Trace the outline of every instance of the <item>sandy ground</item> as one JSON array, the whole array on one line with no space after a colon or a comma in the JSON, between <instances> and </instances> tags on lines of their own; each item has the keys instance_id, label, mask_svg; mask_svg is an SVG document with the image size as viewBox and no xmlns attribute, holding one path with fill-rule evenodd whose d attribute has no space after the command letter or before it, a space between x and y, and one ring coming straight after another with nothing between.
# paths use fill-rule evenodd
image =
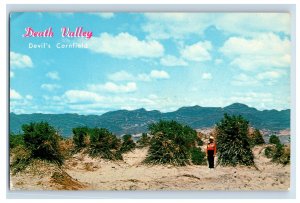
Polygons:
<instances>
[{"instance_id":1,"label":"sandy ground","mask_svg":"<svg viewBox=\"0 0 300 203\"><path fill-rule=\"evenodd\" d=\"M181 167L176 167L169 165L154 165L156 166L141 164L147 153L148 148L138 149L123 155L124 161L108 161L101 159L93 159L84 154L77 154L66 161L61 170L54 166L47 167L47 163L42 163L34 164L23 172L15 175L11 175L11 189L16 190L79 190L288 190L290 182L290 164L284 167L273 163L263 155L263 147L255 147L253 150L255 157L255 161L257 168L240 166L236 167L224 167L218 166L214 169L210 169L206 166L200 166L192 165ZM56 176L53 175L53 171L56 171ZM39 166L34 168L37 164Z\"/></svg>"}]
</instances>

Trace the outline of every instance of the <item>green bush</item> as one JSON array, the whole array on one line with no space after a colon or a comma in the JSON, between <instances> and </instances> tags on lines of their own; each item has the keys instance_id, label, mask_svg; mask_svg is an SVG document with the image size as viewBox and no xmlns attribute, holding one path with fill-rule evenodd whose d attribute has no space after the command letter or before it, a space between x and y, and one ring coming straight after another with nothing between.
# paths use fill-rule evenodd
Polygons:
<instances>
[{"instance_id":1,"label":"green bush","mask_svg":"<svg viewBox=\"0 0 300 203\"><path fill-rule=\"evenodd\" d=\"M122 159L122 156L120 151L119 150L121 146L121 140L114 135L106 129L104 128L95 128L90 130L90 147L89 154L92 156L99 156L105 159L114 160L118 160Z\"/></svg>"},{"instance_id":2,"label":"green bush","mask_svg":"<svg viewBox=\"0 0 300 203\"><path fill-rule=\"evenodd\" d=\"M130 151L134 149L136 145L133 140L132 137L132 135L127 134L122 137L123 140L121 148L120 147L120 152L123 153Z\"/></svg>"},{"instance_id":3,"label":"green bush","mask_svg":"<svg viewBox=\"0 0 300 203\"><path fill-rule=\"evenodd\" d=\"M262 135L258 129L255 129L251 137L252 141L251 139L252 146L265 144L265 142Z\"/></svg>"},{"instance_id":4,"label":"green bush","mask_svg":"<svg viewBox=\"0 0 300 203\"><path fill-rule=\"evenodd\" d=\"M282 144L280 143L276 145L275 150L272 157L272 161L277 163L285 165L289 163L290 163L290 149L288 148L284 148L286 147Z\"/></svg>"},{"instance_id":5,"label":"green bush","mask_svg":"<svg viewBox=\"0 0 300 203\"><path fill-rule=\"evenodd\" d=\"M248 134L249 125L247 120L246 120L241 116L239 116L224 114L224 118L218 123L216 128L217 132L217 147L218 163L221 165L226 165L235 166L239 164L242 165L254 165L254 157L250 145L250 140Z\"/></svg>"},{"instance_id":6,"label":"green bush","mask_svg":"<svg viewBox=\"0 0 300 203\"><path fill-rule=\"evenodd\" d=\"M10 133L9 138L9 145L10 149L12 149L18 146L23 145L24 145L24 136L22 134L18 134Z\"/></svg>"},{"instance_id":7,"label":"green bush","mask_svg":"<svg viewBox=\"0 0 300 203\"><path fill-rule=\"evenodd\" d=\"M27 149L24 145L19 145L12 149L13 159L10 166L13 173L14 174L23 170L28 166L31 161L32 157L31 151Z\"/></svg>"},{"instance_id":8,"label":"green bush","mask_svg":"<svg viewBox=\"0 0 300 203\"><path fill-rule=\"evenodd\" d=\"M55 129L46 122L42 122L38 123L35 123L25 124L21 127L24 133L24 142L27 149L31 151L31 154L32 158L38 158L60 164L64 163L63 162L63 158L60 152L59 147L59 135L56 133Z\"/></svg>"},{"instance_id":9,"label":"green bush","mask_svg":"<svg viewBox=\"0 0 300 203\"><path fill-rule=\"evenodd\" d=\"M147 133L143 133L141 137L139 137L141 138L137 140L137 147L141 147L140 148L148 146L150 144L150 140L151 140L149 136L148 137Z\"/></svg>"},{"instance_id":10,"label":"green bush","mask_svg":"<svg viewBox=\"0 0 300 203\"><path fill-rule=\"evenodd\" d=\"M269 143L271 144L275 144L276 145L281 143L279 138L275 135L271 135L269 139Z\"/></svg>"},{"instance_id":11,"label":"green bush","mask_svg":"<svg viewBox=\"0 0 300 203\"><path fill-rule=\"evenodd\" d=\"M85 139L86 135L87 137L88 132L88 128L86 127L76 127L78 128L74 128L72 129L73 135L73 141L76 149L80 149L86 146Z\"/></svg>"},{"instance_id":12,"label":"green bush","mask_svg":"<svg viewBox=\"0 0 300 203\"><path fill-rule=\"evenodd\" d=\"M265 156L268 158L272 158L275 150L275 148L270 146L267 146L264 151Z\"/></svg>"},{"instance_id":13,"label":"green bush","mask_svg":"<svg viewBox=\"0 0 300 203\"><path fill-rule=\"evenodd\" d=\"M164 121L160 121L149 125L149 130L153 137L151 138L150 147L147 156L145 160L146 163L159 164L185 165L190 163L191 153L191 148L195 146L195 142L197 137L196 135L196 131L191 128L187 126L182 125L175 121Z\"/></svg>"},{"instance_id":14,"label":"green bush","mask_svg":"<svg viewBox=\"0 0 300 203\"><path fill-rule=\"evenodd\" d=\"M279 161L280 157L283 155L284 151L284 145L283 145L280 143L276 145L274 153L272 157L272 160L275 162Z\"/></svg>"},{"instance_id":15,"label":"green bush","mask_svg":"<svg viewBox=\"0 0 300 203\"><path fill-rule=\"evenodd\" d=\"M265 148L265 156L268 158L272 158L272 162L273 162L285 165L290 163L290 147L284 145L279 142L278 144L276 140L276 145L269 146Z\"/></svg>"},{"instance_id":16,"label":"green bush","mask_svg":"<svg viewBox=\"0 0 300 203\"><path fill-rule=\"evenodd\" d=\"M193 164L198 165L205 165L206 163L206 158L205 160L206 154L202 151L201 150L201 149L194 147L191 150L191 160Z\"/></svg>"},{"instance_id":17,"label":"green bush","mask_svg":"<svg viewBox=\"0 0 300 203\"><path fill-rule=\"evenodd\" d=\"M199 146L203 146L204 143L203 142L201 138L199 137L197 137L196 140L197 145Z\"/></svg>"}]
</instances>

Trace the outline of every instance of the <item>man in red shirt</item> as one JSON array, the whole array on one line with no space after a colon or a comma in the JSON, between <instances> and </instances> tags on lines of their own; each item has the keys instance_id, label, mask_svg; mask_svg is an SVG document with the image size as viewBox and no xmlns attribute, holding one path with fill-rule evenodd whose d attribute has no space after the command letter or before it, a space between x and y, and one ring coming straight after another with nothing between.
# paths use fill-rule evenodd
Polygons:
<instances>
[{"instance_id":1,"label":"man in red shirt","mask_svg":"<svg viewBox=\"0 0 300 203\"><path fill-rule=\"evenodd\" d=\"M214 158L216 154L216 145L214 141L214 137L212 136L210 136L209 139L209 144L208 142L206 153L209 165L209 168L212 169L214 168Z\"/></svg>"}]
</instances>

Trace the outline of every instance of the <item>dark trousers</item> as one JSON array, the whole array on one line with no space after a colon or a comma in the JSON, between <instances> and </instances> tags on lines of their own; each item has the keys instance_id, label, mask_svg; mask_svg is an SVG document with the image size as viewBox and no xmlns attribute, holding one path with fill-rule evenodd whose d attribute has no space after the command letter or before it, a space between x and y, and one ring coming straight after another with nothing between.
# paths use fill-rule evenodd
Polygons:
<instances>
[{"instance_id":1,"label":"dark trousers","mask_svg":"<svg viewBox=\"0 0 300 203\"><path fill-rule=\"evenodd\" d=\"M207 157L209 165L209 168L214 168L214 150L208 150L207 153Z\"/></svg>"}]
</instances>

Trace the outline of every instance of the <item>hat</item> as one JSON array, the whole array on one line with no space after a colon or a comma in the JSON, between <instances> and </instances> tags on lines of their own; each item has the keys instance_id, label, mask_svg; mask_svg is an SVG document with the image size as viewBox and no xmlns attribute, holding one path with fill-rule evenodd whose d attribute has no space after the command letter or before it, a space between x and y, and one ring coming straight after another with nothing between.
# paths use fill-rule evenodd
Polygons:
<instances>
[{"instance_id":1,"label":"hat","mask_svg":"<svg viewBox=\"0 0 300 203\"><path fill-rule=\"evenodd\" d=\"M208 138L214 140L214 138L215 137L211 136Z\"/></svg>"}]
</instances>

